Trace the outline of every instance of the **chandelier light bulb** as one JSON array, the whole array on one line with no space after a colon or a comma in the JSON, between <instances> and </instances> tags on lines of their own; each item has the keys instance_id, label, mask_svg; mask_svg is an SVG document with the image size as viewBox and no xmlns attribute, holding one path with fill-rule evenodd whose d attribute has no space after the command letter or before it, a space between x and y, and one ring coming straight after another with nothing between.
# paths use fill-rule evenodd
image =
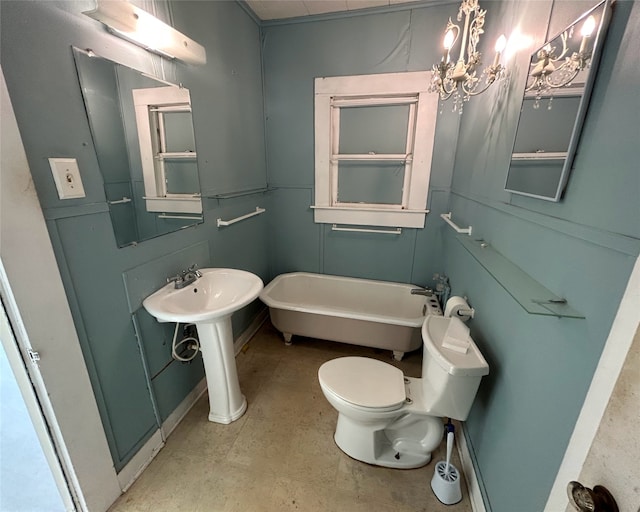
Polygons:
<instances>
[{"instance_id":1,"label":"chandelier light bulb","mask_svg":"<svg viewBox=\"0 0 640 512\"><path fill-rule=\"evenodd\" d=\"M453 29L451 29L446 32L444 39L443 45L445 49L445 50L449 51L452 47L455 39L455 35Z\"/></svg>"},{"instance_id":2,"label":"chandelier light bulb","mask_svg":"<svg viewBox=\"0 0 640 512\"><path fill-rule=\"evenodd\" d=\"M595 18L593 16L589 16L584 23L581 31L581 35L584 37L590 37L593 32L595 28L596 24Z\"/></svg>"},{"instance_id":3,"label":"chandelier light bulb","mask_svg":"<svg viewBox=\"0 0 640 512\"><path fill-rule=\"evenodd\" d=\"M455 34L452 28L446 32L443 43L444 49L443 58L441 62L448 63L450 59L450 51L455 41Z\"/></svg>"},{"instance_id":4,"label":"chandelier light bulb","mask_svg":"<svg viewBox=\"0 0 640 512\"><path fill-rule=\"evenodd\" d=\"M588 41L594 29L596 24L594 16L589 16L586 20L581 30L581 35L583 36L581 42L579 52L580 56L584 54L587 48Z\"/></svg>"},{"instance_id":5,"label":"chandelier light bulb","mask_svg":"<svg viewBox=\"0 0 640 512\"><path fill-rule=\"evenodd\" d=\"M495 45L495 49L496 53L493 63L494 68L495 67L499 65L502 52L505 48L506 44L506 37L502 34L497 40Z\"/></svg>"}]
</instances>

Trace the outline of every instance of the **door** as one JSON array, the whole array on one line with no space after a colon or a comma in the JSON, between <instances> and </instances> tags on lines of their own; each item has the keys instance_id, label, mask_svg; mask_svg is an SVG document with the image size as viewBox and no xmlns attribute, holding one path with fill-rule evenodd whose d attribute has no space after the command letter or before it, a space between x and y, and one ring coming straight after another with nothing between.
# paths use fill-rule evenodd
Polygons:
<instances>
[{"instance_id":1,"label":"door","mask_svg":"<svg viewBox=\"0 0 640 512\"><path fill-rule=\"evenodd\" d=\"M57 429L49 429L27 369L37 371L37 362L24 362L3 304L0 313L0 398L0 510L22 510L56 512L76 510L59 458L49 432ZM37 352L32 356L37 359Z\"/></svg>"}]
</instances>

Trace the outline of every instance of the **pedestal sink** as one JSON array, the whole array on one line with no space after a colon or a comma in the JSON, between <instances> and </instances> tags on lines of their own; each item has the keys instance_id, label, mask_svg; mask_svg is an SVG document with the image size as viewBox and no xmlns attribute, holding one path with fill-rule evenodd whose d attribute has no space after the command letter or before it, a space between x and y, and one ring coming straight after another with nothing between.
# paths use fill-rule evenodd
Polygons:
<instances>
[{"instance_id":1,"label":"pedestal sink","mask_svg":"<svg viewBox=\"0 0 640 512\"><path fill-rule=\"evenodd\" d=\"M240 390L235 361L231 315L257 298L263 287L263 282L258 276L246 271L222 268L209 268L198 271L203 275L192 283L180 289L176 289L174 283L169 283L145 299L142 306L160 322L194 323L197 327L209 393L210 411L208 419L213 422L227 424L240 418L247 408L247 402Z\"/></svg>"}]
</instances>

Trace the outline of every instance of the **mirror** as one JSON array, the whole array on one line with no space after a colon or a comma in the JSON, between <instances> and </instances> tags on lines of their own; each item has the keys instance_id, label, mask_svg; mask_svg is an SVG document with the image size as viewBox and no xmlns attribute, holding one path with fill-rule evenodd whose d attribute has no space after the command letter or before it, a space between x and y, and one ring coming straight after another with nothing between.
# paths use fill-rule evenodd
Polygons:
<instances>
[{"instance_id":1,"label":"mirror","mask_svg":"<svg viewBox=\"0 0 640 512\"><path fill-rule=\"evenodd\" d=\"M599 60L610 12L609 0L605 0L583 14L559 34L548 41L532 55L509 169L505 186L505 190L518 194L556 202L561 199L571 170Z\"/></svg>"},{"instance_id":2,"label":"mirror","mask_svg":"<svg viewBox=\"0 0 640 512\"><path fill-rule=\"evenodd\" d=\"M117 245L122 247L187 227L202 222L202 211L190 98L188 89L164 82L123 65L95 55L92 51L73 48L77 72L100 170L104 180L105 192Z\"/></svg>"}]
</instances>

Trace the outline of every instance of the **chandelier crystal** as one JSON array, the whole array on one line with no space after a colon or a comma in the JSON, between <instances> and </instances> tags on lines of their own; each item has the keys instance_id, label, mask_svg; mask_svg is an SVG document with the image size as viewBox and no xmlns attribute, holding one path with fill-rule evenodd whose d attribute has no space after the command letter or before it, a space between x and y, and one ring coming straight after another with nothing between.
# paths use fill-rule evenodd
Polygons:
<instances>
[{"instance_id":1,"label":"chandelier crystal","mask_svg":"<svg viewBox=\"0 0 640 512\"><path fill-rule=\"evenodd\" d=\"M486 11L479 8L478 0L463 0L457 15L457 21L462 22L464 17L459 57L455 64L450 57L450 53L460 34L460 26L456 24L449 18L445 31L445 35L443 43L444 49L441 61L432 67L432 79L429 90L438 93L443 102L453 97L453 110L462 114L463 104L472 97L486 91L495 81L504 77L505 69L500 62L501 55L506 45L506 38L502 34L498 39L495 46L496 53L492 64L478 74L481 63L481 53L476 50L483 29Z\"/></svg>"}]
</instances>

